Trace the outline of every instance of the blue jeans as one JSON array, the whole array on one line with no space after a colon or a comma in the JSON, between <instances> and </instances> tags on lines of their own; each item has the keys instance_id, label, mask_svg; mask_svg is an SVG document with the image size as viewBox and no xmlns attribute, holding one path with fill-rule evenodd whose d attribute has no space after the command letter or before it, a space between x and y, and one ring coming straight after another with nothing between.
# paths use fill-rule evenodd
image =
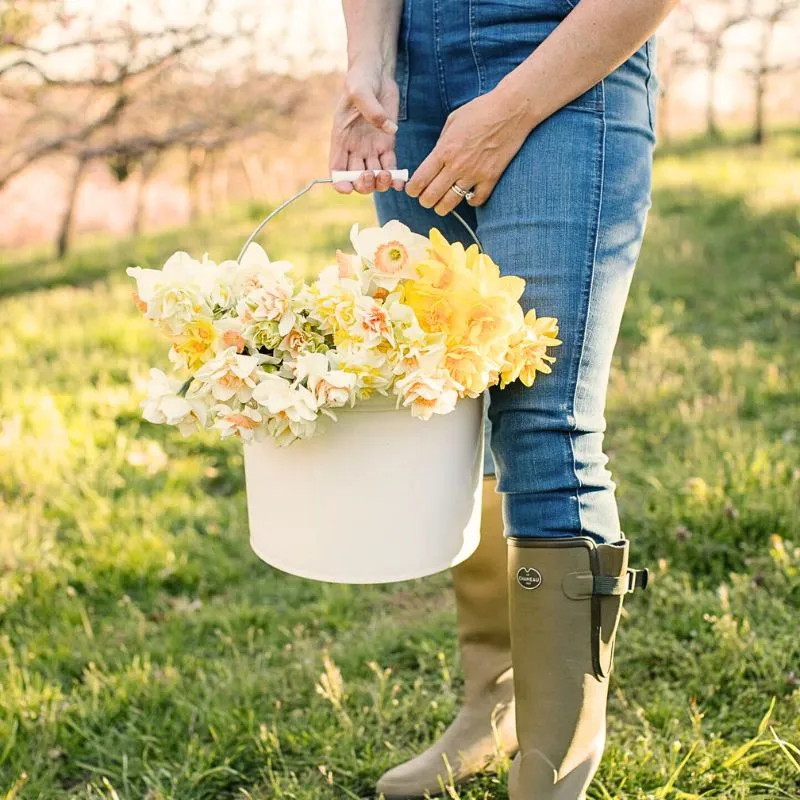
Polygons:
<instances>
[{"instance_id":1,"label":"blue jeans","mask_svg":"<svg viewBox=\"0 0 800 800\"><path fill-rule=\"evenodd\" d=\"M491 422L490 447L503 504L506 536L523 537L566 537L584 534L599 542L616 541L621 535L612 479L603 450L604 412L612 356L649 209L656 85L652 39L612 74L543 122L531 133L483 206L475 209L462 202L457 209L476 230L485 249L505 274L519 275L527 281L522 308L559 319L561 344L552 374L539 376L531 389L516 383L501 391L492 389L488 414ZM433 149L449 112L493 88L543 41L576 4L570 0L527 0L511 3L494 0L406 0L402 17L396 74L401 96L397 142L398 165L413 171ZM456 219L440 217L403 193L391 190L374 196L381 223L396 217L421 234L438 227L449 240L470 241Z\"/></svg>"}]
</instances>

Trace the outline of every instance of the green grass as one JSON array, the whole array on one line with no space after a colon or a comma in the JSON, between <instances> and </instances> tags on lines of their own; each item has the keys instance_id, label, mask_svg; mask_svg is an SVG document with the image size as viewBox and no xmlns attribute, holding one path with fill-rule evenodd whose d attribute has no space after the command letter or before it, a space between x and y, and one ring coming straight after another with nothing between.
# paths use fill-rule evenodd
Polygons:
<instances>
[{"instance_id":1,"label":"green grass","mask_svg":"<svg viewBox=\"0 0 800 800\"><path fill-rule=\"evenodd\" d=\"M0 256L0 799L117 798L167 800L367 798L380 772L433 741L453 716L461 687L449 576L384 587L327 586L289 577L265 566L249 551L240 448L209 435L189 438L140 420L138 405L149 365L166 362L163 343L132 308L127 263L154 263L178 246L218 258L234 256L259 208L134 241L88 240L63 264L35 250ZM657 572L652 590L628 602L611 690L609 745L589 797L599 799L800 798L800 319L799 139L787 133L763 151L722 145L675 149L660 156L648 238L632 292L610 388L608 438L624 524L639 561ZM364 199L337 199L320 190L291 209L264 240L272 254L297 259L309 269L346 236L350 218L371 219ZM504 774L483 776L458 792L461 800L506 799Z\"/></svg>"}]
</instances>

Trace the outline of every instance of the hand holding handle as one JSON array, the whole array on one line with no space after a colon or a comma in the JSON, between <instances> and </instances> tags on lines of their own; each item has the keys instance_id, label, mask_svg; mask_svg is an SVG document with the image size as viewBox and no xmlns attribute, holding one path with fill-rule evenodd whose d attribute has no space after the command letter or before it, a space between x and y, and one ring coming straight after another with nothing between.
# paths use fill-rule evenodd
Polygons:
<instances>
[{"instance_id":1,"label":"hand holding handle","mask_svg":"<svg viewBox=\"0 0 800 800\"><path fill-rule=\"evenodd\" d=\"M357 170L339 171L335 170L331 172L331 178L333 183L342 182L354 182L365 172L372 172L372 174L377 176L378 173L385 170L374 169L366 170ZM391 176L392 180L396 180L407 181L409 176L408 168L400 170L388 170Z\"/></svg>"}]
</instances>

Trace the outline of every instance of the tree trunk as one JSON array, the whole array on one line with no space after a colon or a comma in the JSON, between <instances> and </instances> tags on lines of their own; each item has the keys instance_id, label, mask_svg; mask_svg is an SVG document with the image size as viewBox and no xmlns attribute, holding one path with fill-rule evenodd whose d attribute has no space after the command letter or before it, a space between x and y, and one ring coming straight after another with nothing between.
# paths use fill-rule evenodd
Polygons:
<instances>
[{"instance_id":1,"label":"tree trunk","mask_svg":"<svg viewBox=\"0 0 800 800\"><path fill-rule=\"evenodd\" d=\"M187 151L188 162L187 179L187 185L189 197L189 204L190 220L194 221L198 218L200 211L200 204L201 200L200 195L200 180L203 167L206 160L207 152L203 147L189 147Z\"/></svg>"},{"instance_id":2,"label":"tree trunk","mask_svg":"<svg viewBox=\"0 0 800 800\"><path fill-rule=\"evenodd\" d=\"M718 60L715 54L709 60L707 72L706 124L706 132L709 137L714 138L719 138L719 129L716 116L716 82L718 66Z\"/></svg>"},{"instance_id":3,"label":"tree trunk","mask_svg":"<svg viewBox=\"0 0 800 800\"><path fill-rule=\"evenodd\" d=\"M203 208L205 212L213 214L216 210L216 206L215 199L213 195L213 176L216 168L217 154L217 150L213 150L207 151L200 180L202 203Z\"/></svg>"},{"instance_id":4,"label":"tree trunk","mask_svg":"<svg viewBox=\"0 0 800 800\"><path fill-rule=\"evenodd\" d=\"M214 161L214 169L211 176L212 195L215 209L224 208L228 206L230 197L229 186L229 166L226 151L222 150L219 154L219 158Z\"/></svg>"},{"instance_id":5,"label":"tree trunk","mask_svg":"<svg viewBox=\"0 0 800 800\"><path fill-rule=\"evenodd\" d=\"M769 68L770 51L774 29L778 19L769 17L762 24L762 34L758 49L757 58L754 74L754 117L753 142L758 145L763 144L766 138L765 127L765 106L766 84Z\"/></svg>"},{"instance_id":6,"label":"tree trunk","mask_svg":"<svg viewBox=\"0 0 800 800\"><path fill-rule=\"evenodd\" d=\"M662 84L657 101L656 126L657 124L657 136L660 141L665 144L669 143L671 139L670 118L670 97L669 88L666 84Z\"/></svg>"},{"instance_id":7,"label":"tree trunk","mask_svg":"<svg viewBox=\"0 0 800 800\"><path fill-rule=\"evenodd\" d=\"M84 176L87 163L83 158L78 158L72 176L65 207L61 218L56 246L58 259L64 258L68 251L71 243L72 226L76 202L81 183Z\"/></svg>"},{"instance_id":8,"label":"tree trunk","mask_svg":"<svg viewBox=\"0 0 800 800\"><path fill-rule=\"evenodd\" d=\"M137 236L141 235L147 190L158 163L158 155L155 153L149 153L144 156L141 163L139 181L137 187L137 192L135 206L131 226L131 231L132 235Z\"/></svg>"},{"instance_id":9,"label":"tree trunk","mask_svg":"<svg viewBox=\"0 0 800 800\"><path fill-rule=\"evenodd\" d=\"M262 196L265 180L264 170L259 156L255 154L241 154L240 161L247 185L250 199L255 200Z\"/></svg>"},{"instance_id":10,"label":"tree trunk","mask_svg":"<svg viewBox=\"0 0 800 800\"><path fill-rule=\"evenodd\" d=\"M755 110L753 136L753 142L758 145L762 145L765 140L765 116L764 111L765 89L765 74L759 71L756 77L755 88Z\"/></svg>"}]
</instances>

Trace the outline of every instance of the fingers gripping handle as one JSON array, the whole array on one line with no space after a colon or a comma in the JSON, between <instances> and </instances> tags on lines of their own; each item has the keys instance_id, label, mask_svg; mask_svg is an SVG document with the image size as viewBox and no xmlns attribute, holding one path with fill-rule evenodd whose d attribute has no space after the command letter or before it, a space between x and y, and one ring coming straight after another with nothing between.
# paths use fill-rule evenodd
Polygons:
<instances>
[{"instance_id":1,"label":"fingers gripping handle","mask_svg":"<svg viewBox=\"0 0 800 800\"><path fill-rule=\"evenodd\" d=\"M332 171L331 176L332 182L354 182L365 172L370 172L376 176L379 172L387 170L372 169L368 170L362 170ZM408 181L409 172L408 169L400 170L388 170L391 176L392 180Z\"/></svg>"}]
</instances>

